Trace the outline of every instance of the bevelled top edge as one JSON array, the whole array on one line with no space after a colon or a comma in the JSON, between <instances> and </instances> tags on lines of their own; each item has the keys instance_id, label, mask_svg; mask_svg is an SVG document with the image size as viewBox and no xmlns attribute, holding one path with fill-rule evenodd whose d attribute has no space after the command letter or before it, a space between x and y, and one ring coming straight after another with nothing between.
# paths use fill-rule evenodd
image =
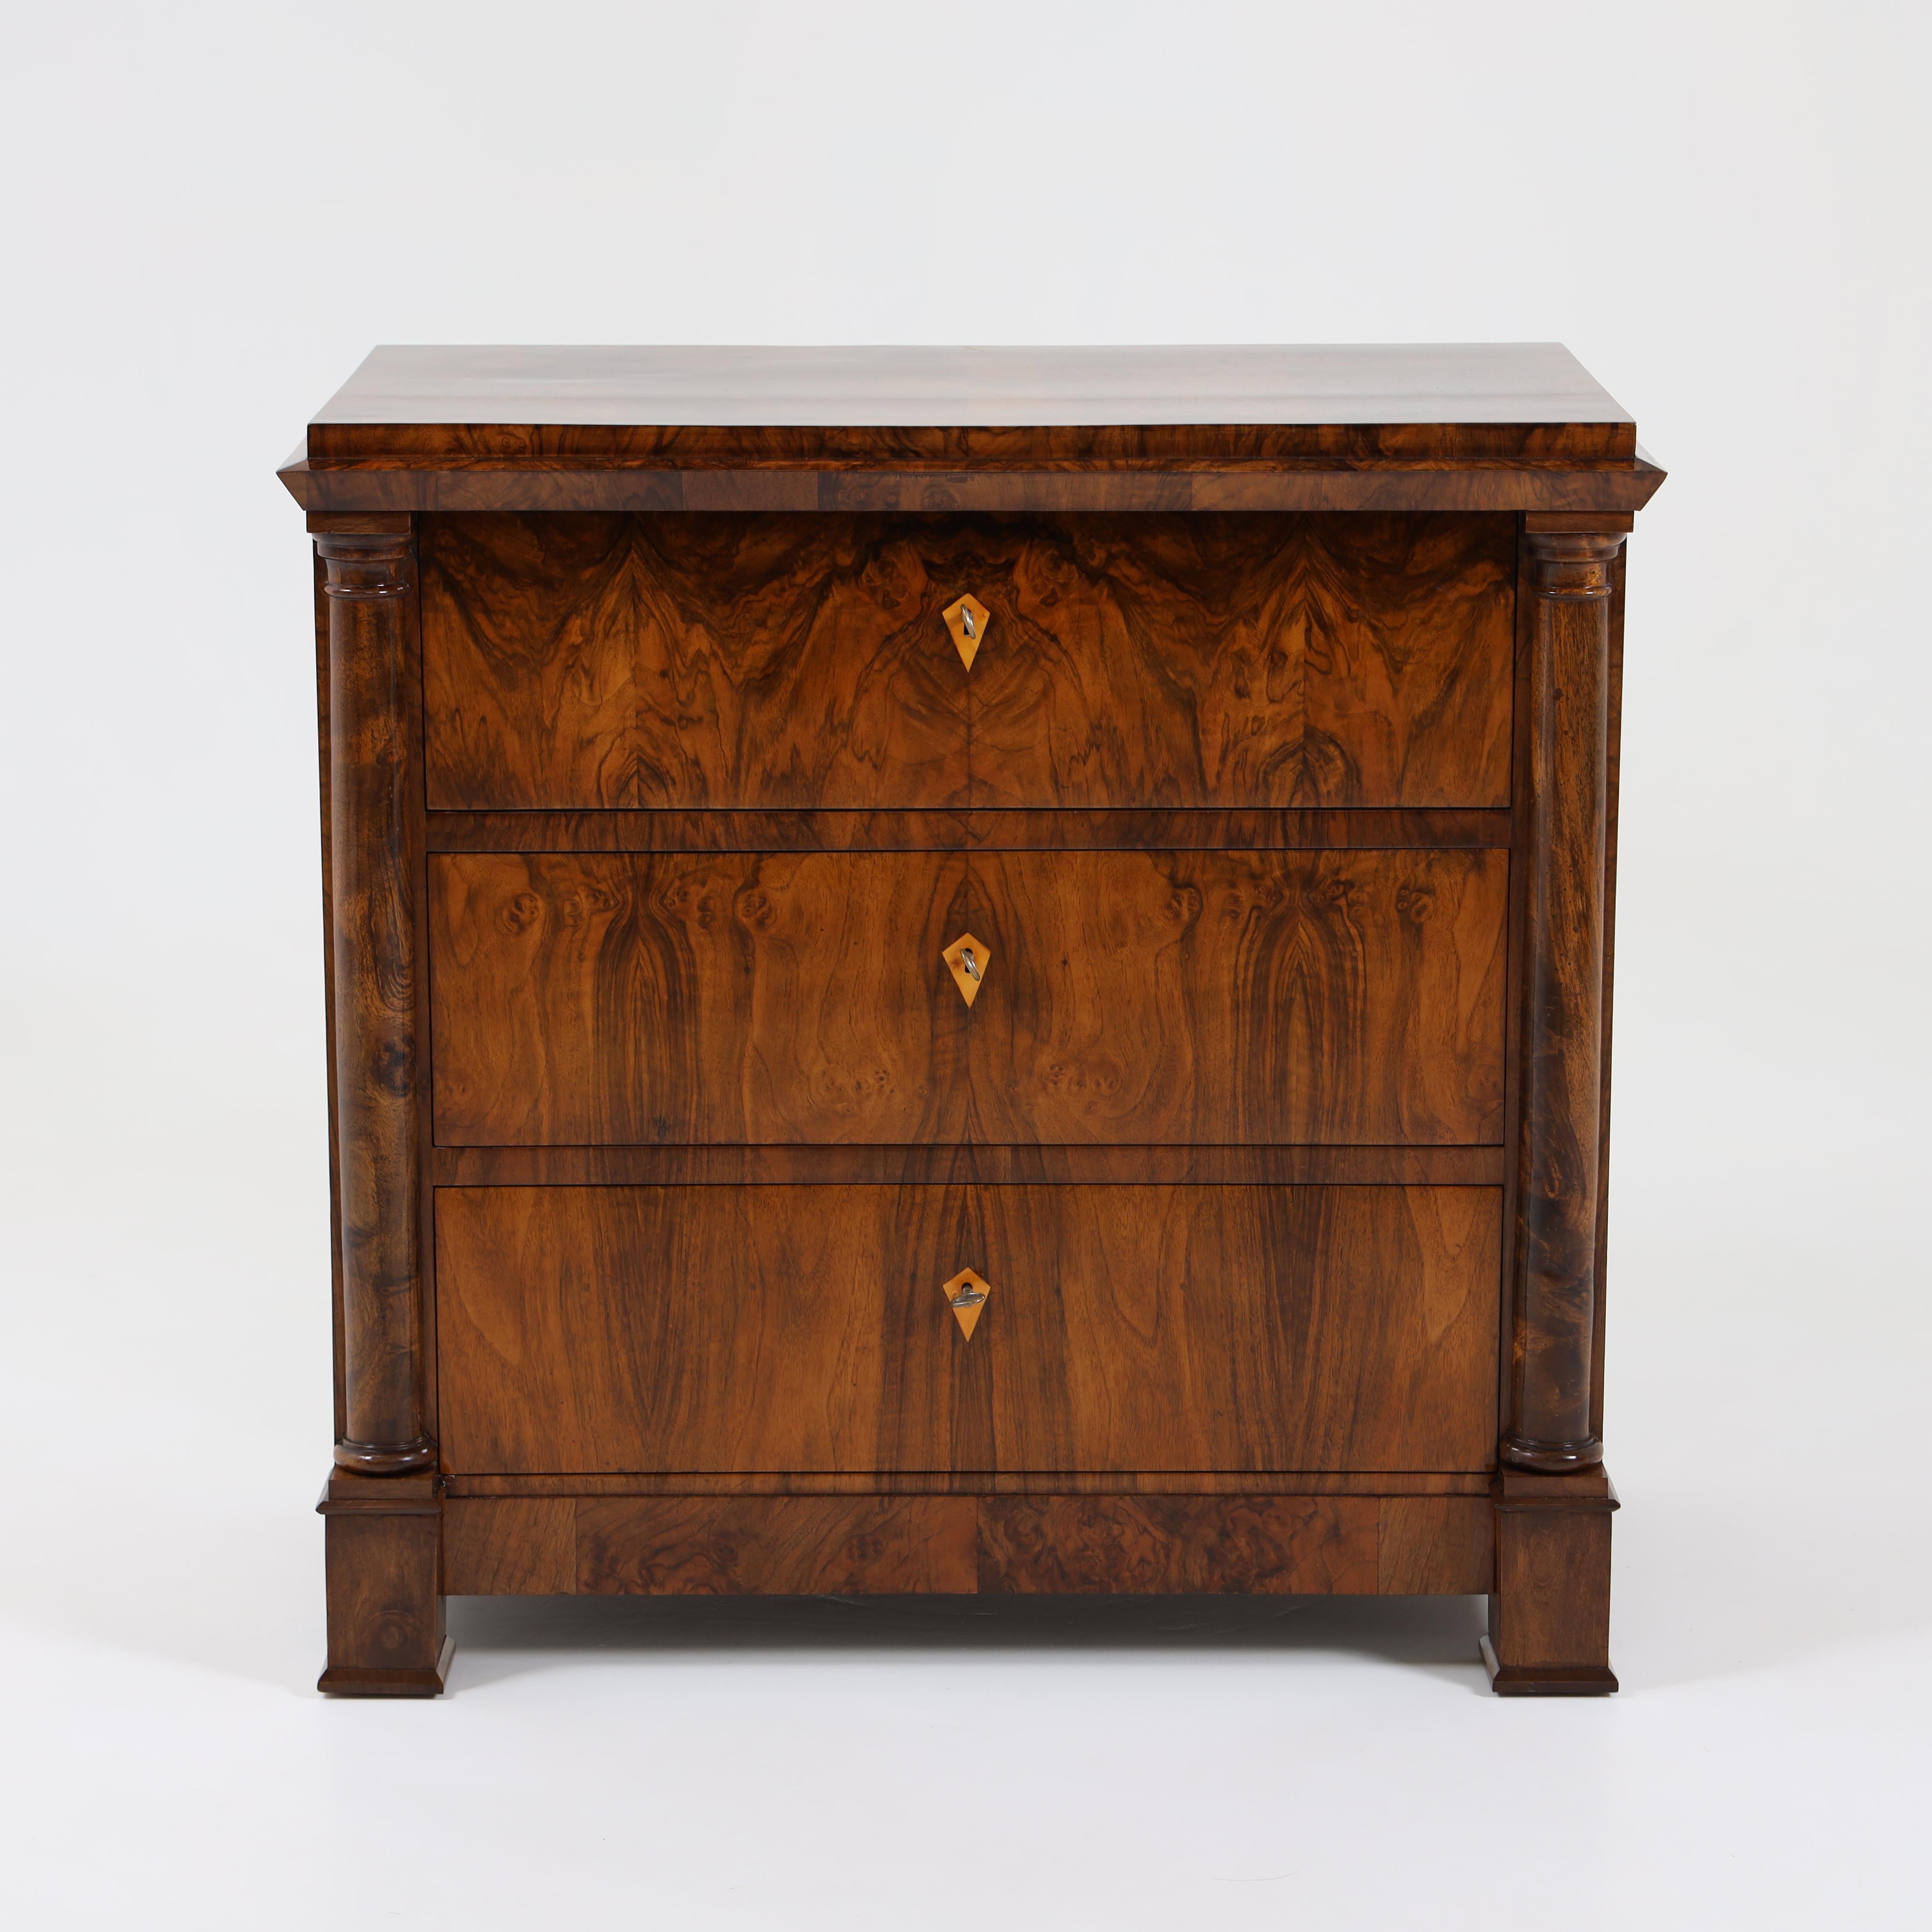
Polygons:
<instances>
[{"instance_id":1,"label":"bevelled top edge","mask_svg":"<svg viewBox=\"0 0 1932 1932\"><path fill-rule=\"evenodd\" d=\"M940 429L1360 424L1630 424L1633 420L1559 343L1060 347L379 346L312 420L317 425L442 424L730 428Z\"/></svg>"}]
</instances>

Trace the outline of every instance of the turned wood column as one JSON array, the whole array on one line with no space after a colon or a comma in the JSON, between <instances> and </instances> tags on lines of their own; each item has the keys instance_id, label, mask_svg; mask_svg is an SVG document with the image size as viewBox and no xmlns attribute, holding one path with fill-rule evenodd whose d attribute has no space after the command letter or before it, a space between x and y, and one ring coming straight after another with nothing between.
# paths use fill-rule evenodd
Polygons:
<instances>
[{"instance_id":1,"label":"turned wood column","mask_svg":"<svg viewBox=\"0 0 1932 1932\"><path fill-rule=\"evenodd\" d=\"M406 601L411 590L412 538L404 519L369 520L400 527L354 530L346 518L316 518L328 614L331 898L345 1432L334 1457L343 1467L372 1474L395 1474L430 1466L436 1454L424 1432L416 1004L417 992L412 736L414 634Z\"/></svg>"},{"instance_id":2,"label":"turned wood column","mask_svg":"<svg viewBox=\"0 0 1932 1932\"><path fill-rule=\"evenodd\" d=\"M1614 531L1536 530L1526 532L1532 582L1524 1004L1510 1415L1501 1454L1506 1464L1552 1473L1588 1468L1602 1459L1592 1421L1604 1066L1610 620L1614 564L1624 535Z\"/></svg>"}]
</instances>

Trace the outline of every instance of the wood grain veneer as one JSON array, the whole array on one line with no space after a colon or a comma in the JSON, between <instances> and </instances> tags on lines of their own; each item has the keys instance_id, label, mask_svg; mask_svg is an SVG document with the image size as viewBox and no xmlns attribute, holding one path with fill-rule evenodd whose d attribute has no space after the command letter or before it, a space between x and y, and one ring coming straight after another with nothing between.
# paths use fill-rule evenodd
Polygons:
<instances>
[{"instance_id":1,"label":"wood grain veneer","mask_svg":"<svg viewBox=\"0 0 1932 1932\"><path fill-rule=\"evenodd\" d=\"M1006 1498L459 1498L444 1506L444 1582L456 1594L1048 1593L1474 1594L1490 1590L1496 1577L1492 1513L1486 1498L1263 1493L1232 1498L1198 1495L1115 1498L1060 1494Z\"/></svg>"},{"instance_id":2,"label":"wood grain veneer","mask_svg":"<svg viewBox=\"0 0 1932 1932\"><path fill-rule=\"evenodd\" d=\"M1085 812L1047 808L1019 810L777 812L733 810L620 809L568 811L431 812L425 818L428 849L433 852L927 850L1250 850L1489 848L1507 851L1513 844L1512 815L1506 810L1336 808L1229 812L1196 808L1156 812L1120 808Z\"/></svg>"},{"instance_id":3,"label":"wood grain veneer","mask_svg":"<svg viewBox=\"0 0 1932 1932\"><path fill-rule=\"evenodd\" d=\"M436 1198L442 1450L450 1470L481 1472L1234 1469L1483 1469L1491 1466L1502 1195L1492 1189L770 1187L439 1189ZM969 1264L998 1289L970 1342L958 1335L938 1295L940 1282Z\"/></svg>"},{"instance_id":4,"label":"wood grain veneer","mask_svg":"<svg viewBox=\"0 0 1932 1932\"><path fill-rule=\"evenodd\" d=\"M1660 480L1625 412L1553 344L1454 347L1062 350L385 350L337 396L282 474L316 536L339 1466L325 1491L332 1693L429 1696L446 1681L445 1593L1195 1591L1488 1593L1491 1682L1506 1695L1606 1692L1611 1490L1601 1469L1611 971L1625 539ZM946 963L969 936L980 972L964 1001ZM961 1320L944 1283L986 1288Z\"/></svg>"},{"instance_id":5,"label":"wood grain veneer","mask_svg":"<svg viewBox=\"0 0 1932 1932\"><path fill-rule=\"evenodd\" d=\"M416 635L403 607L412 586L407 534L325 530L317 538L320 599L328 614L328 847L332 1082L344 1418L334 1456L339 1466L372 1473L402 1474L433 1462L418 1343L422 1312L416 908L419 889L421 809L410 768L417 715Z\"/></svg>"},{"instance_id":6,"label":"wood grain veneer","mask_svg":"<svg viewBox=\"0 0 1932 1932\"><path fill-rule=\"evenodd\" d=\"M548 459L381 456L343 462L311 462L298 454L278 472L284 485L306 510L336 513L573 513L934 512L1010 513L1402 512L1628 514L1646 505L1665 477L1640 451L1634 460L1503 464L1399 460L1330 468L1276 461L1238 470L1111 472L1100 467L1070 472L991 469L932 470L780 468L651 470Z\"/></svg>"},{"instance_id":7,"label":"wood grain veneer","mask_svg":"<svg viewBox=\"0 0 1932 1932\"><path fill-rule=\"evenodd\" d=\"M1011 1183L1503 1186L1509 1179L1510 1150L1502 1146L1144 1144L1020 1145L950 1142L928 1144L458 1147L432 1149L428 1165L433 1185L686 1185L735 1186L757 1183L818 1185L938 1183Z\"/></svg>"},{"instance_id":8,"label":"wood grain veneer","mask_svg":"<svg viewBox=\"0 0 1932 1932\"><path fill-rule=\"evenodd\" d=\"M1350 806L1495 808L1507 803L1515 528L1508 517L995 518L689 516L428 518L421 536L429 805L438 810L621 808L847 808ZM990 609L989 640L968 672L951 646L941 610L969 590Z\"/></svg>"},{"instance_id":9,"label":"wood grain veneer","mask_svg":"<svg viewBox=\"0 0 1932 1932\"><path fill-rule=\"evenodd\" d=\"M749 856L460 855L430 866L437 1138L442 1145L674 1142L1487 1142L1500 1136L1507 856L1498 852L1336 854L1067 853L952 857L880 854ZM944 1000L945 945L969 929L992 948L982 996L970 1007Z\"/></svg>"},{"instance_id":10,"label":"wood grain veneer","mask_svg":"<svg viewBox=\"0 0 1932 1932\"><path fill-rule=\"evenodd\" d=\"M1636 450L1632 420L1560 344L1542 344L1021 348L386 347L376 350L310 423L306 454L325 462L434 457L714 465L730 470L765 463L956 467L969 463L1089 469L1119 464L1164 469L1233 462L1567 464L1630 461Z\"/></svg>"}]
</instances>

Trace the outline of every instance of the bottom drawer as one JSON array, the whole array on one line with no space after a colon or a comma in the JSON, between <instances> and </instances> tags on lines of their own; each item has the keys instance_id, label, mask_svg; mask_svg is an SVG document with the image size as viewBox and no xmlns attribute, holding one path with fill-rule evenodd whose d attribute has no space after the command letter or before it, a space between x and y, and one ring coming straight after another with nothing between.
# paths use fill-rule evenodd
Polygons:
<instances>
[{"instance_id":1,"label":"bottom drawer","mask_svg":"<svg viewBox=\"0 0 1932 1932\"><path fill-rule=\"evenodd\" d=\"M449 1187L435 1194L440 1428L446 1468L462 1473L1481 1471L1494 1460L1502 1193L1492 1186L827 1186ZM942 1284L970 1268L989 1285L970 1337L955 1317Z\"/></svg>"}]
</instances>

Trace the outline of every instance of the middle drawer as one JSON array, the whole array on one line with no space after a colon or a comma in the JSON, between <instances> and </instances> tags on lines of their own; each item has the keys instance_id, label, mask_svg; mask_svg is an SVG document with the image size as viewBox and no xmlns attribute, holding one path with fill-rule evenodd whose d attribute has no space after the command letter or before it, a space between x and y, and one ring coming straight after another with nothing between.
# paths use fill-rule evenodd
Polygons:
<instances>
[{"instance_id":1,"label":"middle drawer","mask_svg":"<svg viewBox=\"0 0 1932 1932\"><path fill-rule=\"evenodd\" d=\"M1500 850L1342 851L441 854L430 861L434 1131L443 1146L671 1144L1474 1144L1501 1138L1508 856ZM944 954L974 943L974 1001Z\"/></svg>"}]
</instances>

